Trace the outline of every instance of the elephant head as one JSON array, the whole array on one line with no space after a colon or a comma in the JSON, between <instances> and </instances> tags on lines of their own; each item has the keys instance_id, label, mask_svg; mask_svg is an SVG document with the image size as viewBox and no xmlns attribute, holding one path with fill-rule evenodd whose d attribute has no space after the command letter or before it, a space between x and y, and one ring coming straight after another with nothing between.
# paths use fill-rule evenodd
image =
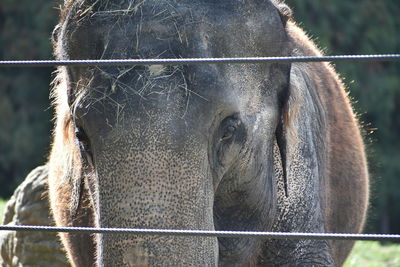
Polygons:
<instances>
[{"instance_id":1,"label":"elephant head","mask_svg":"<svg viewBox=\"0 0 400 267\"><path fill-rule=\"evenodd\" d=\"M108 227L265 231L272 229L277 209L277 176L281 176L286 184L287 144L290 133L285 130L285 120L290 112L288 105L291 65L287 64L211 64L207 65L89 66L69 66L60 68L54 91L57 113L57 120L52 154L50 158L50 196L57 224ZM113 59L286 56L291 55L292 49L286 29L288 9L271 1L252 0L246 1L210 1L206 0L158 1L66 0L61 21L54 34L55 54L60 59ZM261 240L199 237L150 236L110 234L92 236L64 234L62 238L72 261L78 266L140 266L144 265L187 266L243 265L256 261L262 247Z\"/></svg>"}]
</instances>

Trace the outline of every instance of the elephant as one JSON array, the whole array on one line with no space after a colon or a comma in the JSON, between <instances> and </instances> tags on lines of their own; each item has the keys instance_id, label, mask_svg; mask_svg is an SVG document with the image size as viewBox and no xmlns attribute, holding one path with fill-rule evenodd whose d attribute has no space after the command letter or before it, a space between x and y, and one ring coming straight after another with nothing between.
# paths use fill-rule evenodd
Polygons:
<instances>
[{"instance_id":1,"label":"elephant","mask_svg":"<svg viewBox=\"0 0 400 267\"><path fill-rule=\"evenodd\" d=\"M52 95L56 114L53 141L48 163L50 206L57 226L114 227L137 228L340 233L362 231L366 216L369 194L367 161L360 127L343 83L331 64L324 62L285 62L261 64L208 64L109 66L74 65L60 66L53 84ZM54 53L58 60L116 59L321 56L322 52L295 22L290 8L280 1L260 0L180 0L65 0L61 10L60 22L53 32ZM159 236L150 235L61 233L60 237L73 266L341 266L354 245L354 241L310 240L286 240L238 238Z\"/></svg>"}]
</instances>

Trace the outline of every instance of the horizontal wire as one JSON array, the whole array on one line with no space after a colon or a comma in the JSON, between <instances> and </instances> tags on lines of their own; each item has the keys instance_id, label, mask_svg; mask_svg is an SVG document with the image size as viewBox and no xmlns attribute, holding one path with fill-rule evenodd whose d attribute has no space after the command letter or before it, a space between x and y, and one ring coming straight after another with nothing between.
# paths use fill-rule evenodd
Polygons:
<instances>
[{"instance_id":1,"label":"horizontal wire","mask_svg":"<svg viewBox=\"0 0 400 267\"><path fill-rule=\"evenodd\" d=\"M301 239L324 240L352 240L375 241L400 241L400 235L392 234L359 234L337 233L299 233L277 232L265 232L243 231L223 231L201 230L180 230L158 229L142 229L120 228L102 228L80 227L64 227L42 226L14 225L0 225L0 231L29 231L52 232L85 233L84 234L98 233L107 234L137 234L141 235L184 236L211 237L236 238L253 238L276 239Z\"/></svg>"},{"instance_id":2,"label":"horizontal wire","mask_svg":"<svg viewBox=\"0 0 400 267\"><path fill-rule=\"evenodd\" d=\"M280 63L303 62L341 62L345 61L358 62L387 61L400 61L400 54L382 54L378 55L348 55L326 56L311 56L289 57L251 57L229 58L189 58L167 59L117 59L95 60L28 60L6 61L0 61L0 67L39 67L62 66L121 66L144 65L177 65L200 64L245 64Z\"/></svg>"}]
</instances>

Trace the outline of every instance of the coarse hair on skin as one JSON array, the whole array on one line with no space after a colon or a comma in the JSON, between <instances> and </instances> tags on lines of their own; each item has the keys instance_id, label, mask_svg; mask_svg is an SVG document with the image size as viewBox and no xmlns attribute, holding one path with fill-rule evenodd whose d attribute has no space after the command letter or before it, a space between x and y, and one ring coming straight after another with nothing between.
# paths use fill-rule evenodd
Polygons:
<instances>
[{"instance_id":1,"label":"coarse hair on skin","mask_svg":"<svg viewBox=\"0 0 400 267\"><path fill-rule=\"evenodd\" d=\"M60 23L64 22L67 16L68 12L71 8L71 6L75 4L80 5L81 8L84 4L85 4L86 0L65 0L63 5L60 6L60 11L61 9L60 16ZM287 21L292 20L292 16L293 14L291 9L286 5L284 0L271 0L272 3L277 7L279 11L281 16ZM107 3L108 3L109 0L95 0L89 7L89 9L95 5L96 4L103 1ZM130 0L134 2L136 0ZM85 8L88 10L88 7Z\"/></svg>"}]
</instances>

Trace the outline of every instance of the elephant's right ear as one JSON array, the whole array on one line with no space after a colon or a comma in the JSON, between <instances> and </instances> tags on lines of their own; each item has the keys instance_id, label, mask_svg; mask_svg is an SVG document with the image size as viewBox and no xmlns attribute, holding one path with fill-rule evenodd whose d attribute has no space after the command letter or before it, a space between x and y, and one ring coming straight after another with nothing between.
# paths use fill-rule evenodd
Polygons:
<instances>
[{"instance_id":1,"label":"elephant's right ear","mask_svg":"<svg viewBox=\"0 0 400 267\"><path fill-rule=\"evenodd\" d=\"M287 178L289 157L289 147L297 142L297 131L299 126L296 121L299 116L300 109L302 104L302 95L308 85L307 83L308 77L301 68L298 63L293 63L290 68L288 86L279 96L280 119L279 119L276 131L276 140L279 150L281 160L283 180L285 195L289 196L289 187Z\"/></svg>"},{"instance_id":2,"label":"elephant's right ear","mask_svg":"<svg viewBox=\"0 0 400 267\"><path fill-rule=\"evenodd\" d=\"M289 79L289 83L287 97L285 103L282 108L282 122L285 129L286 137L291 141L295 141L292 139L296 138L296 119L298 118L301 107L303 103L303 95L308 91L307 89L310 85L310 78L306 70L308 69L307 67L302 65L307 63L293 63L290 70Z\"/></svg>"}]
</instances>

